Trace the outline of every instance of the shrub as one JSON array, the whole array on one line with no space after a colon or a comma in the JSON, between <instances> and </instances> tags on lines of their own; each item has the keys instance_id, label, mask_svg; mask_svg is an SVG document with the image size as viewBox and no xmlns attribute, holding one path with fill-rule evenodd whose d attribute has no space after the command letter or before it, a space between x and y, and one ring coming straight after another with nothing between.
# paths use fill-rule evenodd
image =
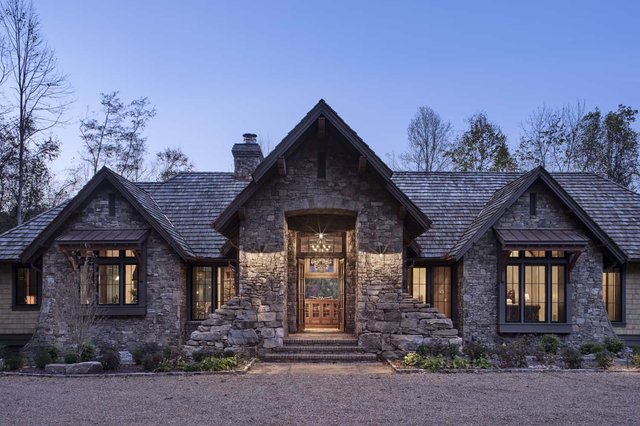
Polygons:
<instances>
[{"instance_id":1,"label":"shrub","mask_svg":"<svg viewBox=\"0 0 640 426\"><path fill-rule=\"evenodd\" d=\"M136 365L140 365L143 364L144 358L148 355L159 354L162 359L162 349L157 343L151 342L153 343L145 343L137 346L131 351L133 360Z\"/></svg>"},{"instance_id":2,"label":"shrub","mask_svg":"<svg viewBox=\"0 0 640 426\"><path fill-rule=\"evenodd\" d=\"M143 356L142 360L142 364L145 371L155 371L160 365L163 361L163 356L161 352L156 352L154 353L147 353Z\"/></svg>"},{"instance_id":3,"label":"shrub","mask_svg":"<svg viewBox=\"0 0 640 426\"><path fill-rule=\"evenodd\" d=\"M67 364L73 364L78 362L79 358L76 352L69 352L64 355L64 362Z\"/></svg>"},{"instance_id":4,"label":"shrub","mask_svg":"<svg viewBox=\"0 0 640 426\"><path fill-rule=\"evenodd\" d=\"M236 357L228 357L222 358L215 356L210 356L201 362L200 364L203 371L211 371L232 370L238 366L238 362Z\"/></svg>"},{"instance_id":5,"label":"shrub","mask_svg":"<svg viewBox=\"0 0 640 426\"><path fill-rule=\"evenodd\" d=\"M11 371L16 371L21 369L24 365L24 359L19 354L15 354L6 358L5 363L7 369Z\"/></svg>"},{"instance_id":6,"label":"shrub","mask_svg":"<svg viewBox=\"0 0 640 426\"><path fill-rule=\"evenodd\" d=\"M184 371L187 372L192 372L201 371L202 369L200 363L194 363L186 363L183 368Z\"/></svg>"},{"instance_id":7,"label":"shrub","mask_svg":"<svg viewBox=\"0 0 640 426\"><path fill-rule=\"evenodd\" d=\"M403 359L403 363L406 365L410 366L414 366L416 365L422 360L422 356L421 356L415 352L410 352L405 355Z\"/></svg>"},{"instance_id":8,"label":"shrub","mask_svg":"<svg viewBox=\"0 0 640 426\"><path fill-rule=\"evenodd\" d=\"M640 367L640 353L633 353L631 356L631 364L636 367Z\"/></svg>"},{"instance_id":9,"label":"shrub","mask_svg":"<svg viewBox=\"0 0 640 426\"><path fill-rule=\"evenodd\" d=\"M469 368L470 364L468 360L464 358L459 356L455 356L453 359L452 363L452 367L456 369L465 369Z\"/></svg>"},{"instance_id":10,"label":"shrub","mask_svg":"<svg viewBox=\"0 0 640 426\"><path fill-rule=\"evenodd\" d=\"M578 369L582 367L582 354L581 350L579 350L573 347L565 347L562 351L562 359L566 367L570 369Z\"/></svg>"},{"instance_id":11,"label":"shrub","mask_svg":"<svg viewBox=\"0 0 640 426\"><path fill-rule=\"evenodd\" d=\"M178 366L174 363L170 361L166 360L161 362L155 370L157 372L169 372L178 369Z\"/></svg>"},{"instance_id":12,"label":"shrub","mask_svg":"<svg viewBox=\"0 0 640 426\"><path fill-rule=\"evenodd\" d=\"M422 359L419 365L420 368L428 370L432 372L438 371L442 368L446 367L446 359L441 356L427 356Z\"/></svg>"},{"instance_id":13,"label":"shrub","mask_svg":"<svg viewBox=\"0 0 640 426\"><path fill-rule=\"evenodd\" d=\"M498 356L499 366L502 368L523 368L527 366L526 356L527 352L527 348L525 342L518 339L519 340L514 340L507 343L504 343L496 348L496 355Z\"/></svg>"},{"instance_id":14,"label":"shrub","mask_svg":"<svg viewBox=\"0 0 640 426\"><path fill-rule=\"evenodd\" d=\"M95 360L96 356L96 352L95 347L92 343L87 342L83 342L80 348L80 358L83 362Z\"/></svg>"},{"instance_id":15,"label":"shrub","mask_svg":"<svg viewBox=\"0 0 640 426\"><path fill-rule=\"evenodd\" d=\"M464 345L462 349L463 353L469 357L473 361L482 358L487 358L489 352L487 347L481 343L477 342L471 342Z\"/></svg>"},{"instance_id":16,"label":"shrub","mask_svg":"<svg viewBox=\"0 0 640 426\"><path fill-rule=\"evenodd\" d=\"M593 342L589 342L582 345L581 345L580 349L581 353L585 355L588 354L596 354L603 351L605 349L603 344Z\"/></svg>"},{"instance_id":17,"label":"shrub","mask_svg":"<svg viewBox=\"0 0 640 426\"><path fill-rule=\"evenodd\" d=\"M121 361L120 359L119 352L114 349L110 348L102 351L102 354L100 358L100 362L102 365L104 370L117 370L120 366Z\"/></svg>"},{"instance_id":18,"label":"shrub","mask_svg":"<svg viewBox=\"0 0 640 426\"><path fill-rule=\"evenodd\" d=\"M482 369L488 369L492 367L491 363L488 358L484 357L481 357L474 359L473 362L474 367Z\"/></svg>"},{"instance_id":19,"label":"shrub","mask_svg":"<svg viewBox=\"0 0 640 426\"><path fill-rule=\"evenodd\" d=\"M59 351L58 350L55 346L51 345L43 345L41 348L47 352L48 352L52 362L56 361L59 355Z\"/></svg>"},{"instance_id":20,"label":"shrub","mask_svg":"<svg viewBox=\"0 0 640 426\"><path fill-rule=\"evenodd\" d=\"M460 353L460 347L457 345L437 343L433 343L429 344L424 344L419 346L417 350L418 354L424 357L442 357L452 359Z\"/></svg>"},{"instance_id":21,"label":"shrub","mask_svg":"<svg viewBox=\"0 0 640 426\"><path fill-rule=\"evenodd\" d=\"M557 335L552 334L548 334L542 336L538 344L538 349L540 349L546 353L556 355L561 342Z\"/></svg>"},{"instance_id":22,"label":"shrub","mask_svg":"<svg viewBox=\"0 0 640 426\"><path fill-rule=\"evenodd\" d=\"M597 353L596 352L595 359L597 364L600 368L607 369L612 366L613 362L613 355L609 352L605 350L606 351L601 351Z\"/></svg>"},{"instance_id":23,"label":"shrub","mask_svg":"<svg viewBox=\"0 0 640 426\"><path fill-rule=\"evenodd\" d=\"M51 354L47 346L39 347L34 358L35 366L39 369L44 369L47 364L51 364L53 361Z\"/></svg>"},{"instance_id":24,"label":"shrub","mask_svg":"<svg viewBox=\"0 0 640 426\"><path fill-rule=\"evenodd\" d=\"M625 345L624 341L620 339L616 338L606 337L604 340L604 346L606 350L613 354L616 354L620 352L624 349Z\"/></svg>"},{"instance_id":25,"label":"shrub","mask_svg":"<svg viewBox=\"0 0 640 426\"><path fill-rule=\"evenodd\" d=\"M551 365L555 363L555 356L553 353L549 353L547 352L543 349L539 347L535 350L534 355L537 361L542 364L545 365Z\"/></svg>"},{"instance_id":26,"label":"shrub","mask_svg":"<svg viewBox=\"0 0 640 426\"><path fill-rule=\"evenodd\" d=\"M200 362L209 357L214 355L214 353L210 351L201 349L201 350L194 351L192 355L194 361L199 363Z\"/></svg>"}]
</instances>

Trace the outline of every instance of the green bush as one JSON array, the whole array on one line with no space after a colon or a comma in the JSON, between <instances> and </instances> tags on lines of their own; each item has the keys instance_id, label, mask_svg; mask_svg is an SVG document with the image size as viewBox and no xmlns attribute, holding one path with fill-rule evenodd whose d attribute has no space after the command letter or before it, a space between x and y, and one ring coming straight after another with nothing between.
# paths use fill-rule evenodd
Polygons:
<instances>
[{"instance_id":1,"label":"green bush","mask_svg":"<svg viewBox=\"0 0 640 426\"><path fill-rule=\"evenodd\" d=\"M80 348L80 357L81 361L85 362L88 361L92 361L96 359L96 353L95 346L91 343L87 342L83 342Z\"/></svg>"},{"instance_id":2,"label":"green bush","mask_svg":"<svg viewBox=\"0 0 640 426\"><path fill-rule=\"evenodd\" d=\"M464 345L462 349L463 353L469 357L473 361L482 358L487 358L489 354L489 351L487 347L481 343L477 342L471 342Z\"/></svg>"},{"instance_id":3,"label":"green bush","mask_svg":"<svg viewBox=\"0 0 640 426\"><path fill-rule=\"evenodd\" d=\"M51 358L52 362L54 362L58 359L59 353L58 349L55 346L51 345L43 345L41 348L49 353L49 355Z\"/></svg>"},{"instance_id":4,"label":"green bush","mask_svg":"<svg viewBox=\"0 0 640 426\"><path fill-rule=\"evenodd\" d=\"M553 355L557 354L558 348L560 347L561 341L558 336L552 334L542 335L538 344L538 348L548 354L553 354Z\"/></svg>"},{"instance_id":5,"label":"green bush","mask_svg":"<svg viewBox=\"0 0 640 426\"><path fill-rule=\"evenodd\" d=\"M592 342L588 342L580 346L580 352L585 355L590 354L596 354L605 350L605 348L603 344Z\"/></svg>"},{"instance_id":6,"label":"green bush","mask_svg":"<svg viewBox=\"0 0 640 426\"><path fill-rule=\"evenodd\" d=\"M21 369L24 365L24 359L18 354L14 354L9 356L5 359L5 365L8 370L12 371L16 371Z\"/></svg>"},{"instance_id":7,"label":"green bush","mask_svg":"<svg viewBox=\"0 0 640 426\"><path fill-rule=\"evenodd\" d=\"M173 362L166 360L161 362L155 370L157 372L168 372L176 370L183 369L178 365Z\"/></svg>"},{"instance_id":8,"label":"green bush","mask_svg":"<svg viewBox=\"0 0 640 426\"><path fill-rule=\"evenodd\" d=\"M222 358L215 356L210 356L201 362L200 364L203 371L213 371L230 370L235 369L238 365L238 361L236 357L226 357Z\"/></svg>"},{"instance_id":9,"label":"green bush","mask_svg":"<svg viewBox=\"0 0 640 426\"><path fill-rule=\"evenodd\" d=\"M582 368L582 354L581 350L579 350L573 347L565 347L562 351L562 359L566 368L573 369L578 369Z\"/></svg>"},{"instance_id":10,"label":"green bush","mask_svg":"<svg viewBox=\"0 0 640 426\"><path fill-rule=\"evenodd\" d=\"M501 368L522 368L527 367L526 354L527 356L527 347L524 341L519 339L516 339L498 346L495 351L498 358L498 363Z\"/></svg>"},{"instance_id":11,"label":"green bush","mask_svg":"<svg viewBox=\"0 0 640 426\"><path fill-rule=\"evenodd\" d=\"M100 358L100 362L102 365L104 370L117 370L120 366L121 361L120 359L119 352L112 348L108 348L103 350Z\"/></svg>"},{"instance_id":12,"label":"green bush","mask_svg":"<svg viewBox=\"0 0 640 426\"><path fill-rule=\"evenodd\" d=\"M470 364L468 360L464 358L459 356L455 356L453 359L451 364L453 368L458 369L465 369L469 368Z\"/></svg>"},{"instance_id":13,"label":"green bush","mask_svg":"<svg viewBox=\"0 0 640 426\"><path fill-rule=\"evenodd\" d=\"M631 364L635 367L640 367L640 353L633 353L631 356Z\"/></svg>"},{"instance_id":14,"label":"green bush","mask_svg":"<svg viewBox=\"0 0 640 426\"><path fill-rule=\"evenodd\" d=\"M410 366L414 366L418 364L422 359L422 356L418 354L415 352L410 352L405 355L403 359L403 363L406 365Z\"/></svg>"},{"instance_id":15,"label":"green bush","mask_svg":"<svg viewBox=\"0 0 640 426\"><path fill-rule=\"evenodd\" d=\"M43 346L38 348L34 357L34 361L35 365L38 369L44 369L47 364L51 364L53 361L51 354L48 347Z\"/></svg>"},{"instance_id":16,"label":"green bush","mask_svg":"<svg viewBox=\"0 0 640 426\"><path fill-rule=\"evenodd\" d=\"M195 363L188 363L184 364L183 369L186 372L194 372L203 370L200 364L200 363L193 362Z\"/></svg>"},{"instance_id":17,"label":"green bush","mask_svg":"<svg viewBox=\"0 0 640 426\"><path fill-rule=\"evenodd\" d=\"M150 343L146 343L136 346L131 352L133 360L136 365L142 365L144 358L148 355L159 354L161 358L163 358L162 349L157 343L154 342Z\"/></svg>"},{"instance_id":18,"label":"green bush","mask_svg":"<svg viewBox=\"0 0 640 426\"><path fill-rule=\"evenodd\" d=\"M542 364L545 365L551 365L555 363L556 358L555 354L546 352L545 350L540 347L535 350L534 355L537 361Z\"/></svg>"},{"instance_id":19,"label":"green bush","mask_svg":"<svg viewBox=\"0 0 640 426\"><path fill-rule=\"evenodd\" d=\"M624 349L625 345L624 341L620 339L616 338L606 337L604 340L604 346L606 350L613 354L616 354L620 352Z\"/></svg>"},{"instance_id":20,"label":"green bush","mask_svg":"<svg viewBox=\"0 0 640 426\"><path fill-rule=\"evenodd\" d=\"M600 368L607 369L612 366L613 362L613 355L609 352L607 350L596 353L595 358L597 364Z\"/></svg>"},{"instance_id":21,"label":"green bush","mask_svg":"<svg viewBox=\"0 0 640 426\"><path fill-rule=\"evenodd\" d=\"M419 346L417 350L418 354L424 357L442 357L452 359L460 353L460 347L457 345L437 343L433 343L429 344L424 344Z\"/></svg>"},{"instance_id":22,"label":"green bush","mask_svg":"<svg viewBox=\"0 0 640 426\"><path fill-rule=\"evenodd\" d=\"M485 357L481 357L474 359L473 362L474 367L482 369L488 369L492 367L491 363L489 359Z\"/></svg>"},{"instance_id":23,"label":"green bush","mask_svg":"<svg viewBox=\"0 0 640 426\"><path fill-rule=\"evenodd\" d=\"M420 362L419 367L433 372L437 371L447 366L447 360L442 356L428 356L423 358Z\"/></svg>"},{"instance_id":24,"label":"green bush","mask_svg":"<svg viewBox=\"0 0 640 426\"><path fill-rule=\"evenodd\" d=\"M142 360L142 364L145 371L153 371L157 370L160 365L163 361L163 356L161 352L157 352L153 353L148 353L143 356Z\"/></svg>"},{"instance_id":25,"label":"green bush","mask_svg":"<svg viewBox=\"0 0 640 426\"><path fill-rule=\"evenodd\" d=\"M64 362L67 364L73 364L78 362L79 358L76 352L69 352L64 355Z\"/></svg>"}]
</instances>

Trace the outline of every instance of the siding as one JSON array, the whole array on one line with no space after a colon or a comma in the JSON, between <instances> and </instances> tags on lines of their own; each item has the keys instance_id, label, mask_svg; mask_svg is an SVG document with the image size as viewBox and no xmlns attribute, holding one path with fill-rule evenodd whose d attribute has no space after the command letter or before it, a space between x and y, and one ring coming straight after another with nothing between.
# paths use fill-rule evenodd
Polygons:
<instances>
[{"instance_id":1,"label":"siding","mask_svg":"<svg viewBox=\"0 0 640 426\"><path fill-rule=\"evenodd\" d=\"M640 335L640 263L629 263L626 267L625 298L626 296L625 317L626 323L625 327L615 327L615 333L621 336L632 335Z\"/></svg>"},{"instance_id":2,"label":"siding","mask_svg":"<svg viewBox=\"0 0 640 426\"><path fill-rule=\"evenodd\" d=\"M5 334L31 334L34 332L38 317L39 312L37 310L31 311L13 311L11 307L12 303L11 299L12 295L12 269L10 264L0 264L0 335Z\"/></svg>"}]
</instances>

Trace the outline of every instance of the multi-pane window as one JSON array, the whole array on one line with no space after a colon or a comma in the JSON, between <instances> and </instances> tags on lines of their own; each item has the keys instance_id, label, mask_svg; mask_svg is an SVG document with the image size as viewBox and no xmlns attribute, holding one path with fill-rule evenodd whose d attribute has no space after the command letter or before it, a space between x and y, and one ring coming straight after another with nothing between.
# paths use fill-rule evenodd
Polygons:
<instances>
[{"instance_id":1,"label":"multi-pane window","mask_svg":"<svg viewBox=\"0 0 640 426\"><path fill-rule=\"evenodd\" d=\"M97 291L98 305L137 305L139 298L139 290L138 263L133 250L101 250L97 252L96 266L97 280Z\"/></svg>"},{"instance_id":2,"label":"multi-pane window","mask_svg":"<svg viewBox=\"0 0 640 426\"><path fill-rule=\"evenodd\" d=\"M193 266L191 276L191 320L203 320L207 318L209 314L213 312L213 306L217 309L224 305L228 300L236 295L236 291L235 268L231 266L222 266L218 267L210 266Z\"/></svg>"},{"instance_id":3,"label":"multi-pane window","mask_svg":"<svg viewBox=\"0 0 640 426\"><path fill-rule=\"evenodd\" d=\"M451 297L452 297L451 285L452 277L452 268L449 266L433 266L431 267L414 267L410 269L409 278L410 282L409 291L413 297L423 303L427 303L438 309L439 312L451 317L452 309Z\"/></svg>"},{"instance_id":4,"label":"multi-pane window","mask_svg":"<svg viewBox=\"0 0 640 426\"><path fill-rule=\"evenodd\" d=\"M20 266L15 269L15 293L14 305L20 307L37 307L40 302L39 297L41 276L39 272L33 268Z\"/></svg>"},{"instance_id":5,"label":"multi-pane window","mask_svg":"<svg viewBox=\"0 0 640 426\"><path fill-rule=\"evenodd\" d=\"M621 274L620 269L615 268L603 272L602 284L603 286L603 299L608 315L609 320L613 322L622 322L622 295Z\"/></svg>"},{"instance_id":6,"label":"multi-pane window","mask_svg":"<svg viewBox=\"0 0 640 426\"><path fill-rule=\"evenodd\" d=\"M505 279L505 297L504 301L506 322L519 323L566 323L566 257L564 251L511 251L504 271Z\"/></svg>"}]
</instances>

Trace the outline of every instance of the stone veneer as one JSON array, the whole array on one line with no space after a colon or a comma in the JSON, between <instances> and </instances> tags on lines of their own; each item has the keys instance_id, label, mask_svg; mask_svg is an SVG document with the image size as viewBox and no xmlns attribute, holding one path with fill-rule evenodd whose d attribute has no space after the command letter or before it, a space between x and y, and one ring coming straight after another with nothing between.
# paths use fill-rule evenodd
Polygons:
<instances>
[{"instance_id":1,"label":"stone veneer","mask_svg":"<svg viewBox=\"0 0 640 426\"><path fill-rule=\"evenodd\" d=\"M250 348L260 351L282 346L284 336L295 330L295 296L296 263L292 256L295 239L287 228L286 213L350 214L356 216L355 230L349 233L346 278L347 308L350 304L349 295L353 292L353 312L346 315L346 328L353 327L361 346L390 358L413 348L428 338L458 341L457 333L450 320L429 307L418 303L402 292L403 244L403 225L397 218L398 204L388 193L381 182L369 172L364 176L357 174L358 156L346 147L347 142L338 138L327 142L323 149L327 154L326 179L317 178L318 143L311 138L286 159L287 176L273 176L245 205L245 219L239 226L239 296L218 310L193 333L187 344L187 351L204 346L237 351Z\"/></svg>"},{"instance_id":2,"label":"stone veneer","mask_svg":"<svg viewBox=\"0 0 640 426\"><path fill-rule=\"evenodd\" d=\"M464 256L461 266L463 270L458 284L462 309L460 313L462 335L464 342L477 341L492 345L500 341L498 330L498 276L497 269L500 247L493 230L486 233ZM572 332L563 337L568 342L601 341L607 336L614 336L613 329L608 319L602 298L602 275L603 253L592 241L580 256L569 276L569 283L572 289L568 302L572 307L572 317L568 319L573 325ZM536 228L583 229L582 225L566 212L564 205L543 186L539 183L523 194L517 202L507 210L495 226L497 228ZM530 192L537 193L537 214L531 217L529 208ZM514 336L512 333L503 336Z\"/></svg>"},{"instance_id":3,"label":"stone veneer","mask_svg":"<svg viewBox=\"0 0 640 426\"><path fill-rule=\"evenodd\" d=\"M163 345L177 346L182 344L182 334L186 313L186 272L184 263L175 252L156 232L151 231L146 243L146 314L137 316L111 316L99 318L93 329L91 341L98 346L106 345L124 349L143 342L156 342ZM69 261L61 249L54 243L43 253L43 302L38 320L38 324L30 345L49 343L62 347L69 346L66 323L62 312L69 301L65 299L62 287L73 283L73 271ZM73 229L118 228L148 228L150 227L128 202L119 196L116 197L116 216L109 216L108 201L109 190L105 189L96 193L77 218L72 220L59 235Z\"/></svg>"}]
</instances>

